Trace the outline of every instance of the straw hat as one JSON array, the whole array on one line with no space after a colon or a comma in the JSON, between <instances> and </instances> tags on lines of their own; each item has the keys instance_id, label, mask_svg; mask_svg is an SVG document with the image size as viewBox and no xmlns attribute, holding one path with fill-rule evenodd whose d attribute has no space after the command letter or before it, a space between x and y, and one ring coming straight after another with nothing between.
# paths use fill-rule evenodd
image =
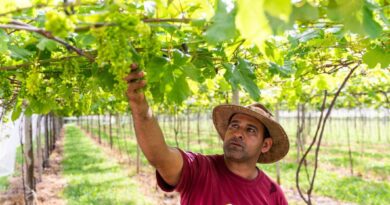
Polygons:
<instances>
[{"instance_id":1,"label":"straw hat","mask_svg":"<svg viewBox=\"0 0 390 205\"><path fill-rule=\"evenodd\" d=\"M268 152L261 154L258 160L259 163L272 163L277 161L281 159L288 153L289 147L289 142L287 134L279 123L275 121L271 113L261 104L257 103L247 106L229 105L231 104L219 105L213 109L213 121L216 128L223 141L227 129L230 118L235 114L239 113L248 115L253 117L259 120L268 130L273 142L272 146Z\"/></svg>"}]
</instances>

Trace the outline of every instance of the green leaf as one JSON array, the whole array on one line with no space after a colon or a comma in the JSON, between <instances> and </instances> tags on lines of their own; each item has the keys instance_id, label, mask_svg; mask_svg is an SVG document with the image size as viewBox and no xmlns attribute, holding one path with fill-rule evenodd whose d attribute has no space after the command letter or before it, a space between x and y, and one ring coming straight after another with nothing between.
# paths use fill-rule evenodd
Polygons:
<instances>
[{"instance_id":1,"label":"green leaf","mask_svg":"<svg viewBox=\"0 0 390 205\"><path fill-rule=\"evenodd\" d=\"M224 63L222 64L226 69L226 71L224 75L225 79L227 79L234 90L237 90L238 88L238 82L235 77L233 73L235 68L234 68L235 66L233 64L229 63Z\"/></svg>"},{"instance_id":2,"label":"green leaf","mask_svg":"<svg viewBox=\"0 0 390 205\"><path fill-rule=\"evenodd\" d=\"M9 41L9 37L8 36L5 32L4 30L0 30L0 53L2 53L8 50L8 45L7 45Z\"/></svg>"},{"instance_id":3,"label":"green leaf","mask_svg":"<svg viewBox=\"0 0 390 205\"><path fill-rule=\"evenodd\" d=\"M225 77L230 83L233 89L238 89L239 85L243 85L242 86L250 95L254 100L259 100L260 96L260 91L255 82L256 78L254 74L253 69L248 63L248 62L243 59L239 58L238 60L238 64L237 66L227 63L223 63L223 66L226 68Z\"/></svg>"},{"instance_id":4,"label":"green leaf","mask_svg":"<svg viewBox=\"0 0 390 205\"><path fill-rule=\"evenodd\" d=\"M264 4L264 8L265 12L269 14L274 17L276 17L284 21L284 22L288 22L289 21L289 17L292 9L291 6L291 0L265 0Z\"/></svg>"},{"instance_id":5,"label":"green leaf","mask_svg":"<svg viewBox=\"0 0 390 205\"><path fill-rule=\"evenodd\" d=\"M314 7L309 4L310 3L305 2L303 5L299 6L294 5L293 8L291 16L294 22L296 20L302 22L314 21L318 19L319 17L319 12L317 7Z\"/></svg>"},{"instance_id":6,"label":"green leaf","mask_svg":"<svg viewBox=\"0 0 390 205\"><path fill-rule=\"evenodd\" d=\"M186 64L190 59L190 55L186 54L179 50L178 49L174 49L172 53L173 55L173 61L176 66L180 66Z\"/></svg>"},{"instance_id":7,"label":"green leaf","mask_svg":"<svg viewBox=\"0 0 390 205\"><path fill-rule=\"evenodd\" d=\"M28 108L31 110L31 113L44 114L48 114L54 108L56 104L55 101L51 100L52 99L48 99L44 101L38 100L31 100ZM27 113L27 108L26 111Z\"/></svg>"},{"instance_id":8,"label":"green leaf","mask_svg":"<svg viewBox=\"0 0 390 205\"><path fill-rule=\"evenodd\" d=\"M14 108L11 116L11 120L14 121L18 119L22 111L21 105L23 104L21 102L17 102Z\"/></svg>"},{"instance_id":9,"label":"green leaf","mask_svg":"<svg viewBox=\"0 0 390 205\"><path fill-rule=\"evenodd\" d=\"M282 77L290 77L290 75L294 73L294 70L292 68L292 63L288 61L288 62L283 63L286 65L279 65L271 62L269 68L271 73L275 75L276 74L280 75Z\"/></svg>"},{"instance_id":10,"label":"green leaf","mask_svg":"<svg viewBox=\"0 0 390 205\"><path fill-rule=\"evenodd\" d=\"M202 77L201 75L200 68L196 67L191 63L188 63L182 66L181 67L185 75L191 79L195 81L201 81Z\"/></svg>"},{"instance_id":11,"label":"green leaf","mask_svg":"<svg viewBox=\"0 0 390 205\"><path fill-rule=\"evenodd\" d=\"M96 78L95 79L96 84L100 86L105 90L109 91L115 88L114 87L114 86L117 82L116 78L115 80L115 75L112 74L109 70L110 70L110 66L106 66L102 67L93 66L92 73L93 71L92 75Z\"/></svg>"},{"instance_id":12,"label":"green leaf","mask_svg":"<svg viewBox=\"0 0 390 205\"><path fill-rule=\"evenodd\" d=\"M91 44L96 42L96 37L90 34L86 35L84 35L82 39L83 44L87 45L91 45Z\"/></svg>"},{"instance_id":13,"label":"green leaf","mask_svg":"<svg viewBox=\"0 0 390 205\"><path fill-rule=\"evenodd\" d=\"M11 46L10 44L9 49L11 52L11 56L16 58L25 59L23 60L28 60L28 56L29 57L33 55L33 53L23 48L12 45Z\"/></svg>"},{"instance_id":14,"label":"green leaf","mask_svg":"<svg viewBox=\"0 0 390 205\"><path fill-rule=\"evenodd\" d=\"M215 14L211 21L213 22L206 32L205 37L208 42L212 44L216 44L220 42L235 38L237 34L235 23L235 18L237 11L236 5L233 0L229 0L221 1L223 0L218 0L216 9Z\"/></svg>"},{"instance_id":15,"label":"green leaf","mask_svg":"<svg viewBox=\"0 0 390 205\"><path fill-rule=\"evenodd\" d=\"M370 10L368 6L365 5L363 8L363 25L364 29L370 38L374 38L378 37L381 33L382 31L382 27L374 20L372 11Z\"/></svg>"},{"instance_id":16,"label":"green leaf","mask_svg":"<svg viewBox=\"0 0 390 205\"><path fill-rule=\"evenodd\" d=\"M191 95L191 91L186 80L186 79L185 75L182 75L175 79L174 80L172 85L172 89L168 94L168 98L174 102L178 104L180 104Z\"/></svg>"},{"instance_id":17,"label":"green leaf","mask_svg":"<svg viewBox=\"0 0 390 205\"><path fill-rule=\"evenodd\" d=\"M160 82L164 72L169 61L169 59L164 57L154 56L148 63L146 66L145 71L146 69L147 74L146 76L148 83L159 82ZM160 72L156 72L157 69Z\"/></svg>"},{"instance_id":18,"label":"green leaf","mask_svg":"<svg viewBox=\"0 0 390 205\"><path fill-rule=\"evenodd\" d=\"M345 1L337 0L330 0L328 6L327 12L329 19L344 24L345 28L350 31L359 34L363 35L367 35L371 38L375 38L379 36L382 31L382 27L374 19L373 12L375 8L371 6L369 2L362 0Z\"/></svg>"},{"instance_id":19,"label":"green leaf","mask_svg":"<svg viewBox=\"0 0 390 205\"><path fill-rule=\"evenodd\" d=\"M283 55L282 55L280 50L272 43L267 41L266 43L265 41L264 51L265 51L264 53L268 60L272 61L279 65L283 65L284 63Z\"/></svg>"},{"instance_id":20,"label":"green leaf","mask_svg":"<svg viewBox=\"0 0 390 205\"><path fill-rule=\"evenodd\" d=\"M289 29L293 29L293 23L292 21L288 22L287 23L280 19L270 15L267 13L266 12L266 16L272 29L273 34L278 35L283 35L284 31Z\"/></svg>"},{"instance_id":21,"label":"green leaf","mask_svg":"<svg viewBox=\"0 0 390 205\"><path fill-rule=\"evenodd\" d=\"M321 30L317 30L309 29L307 30L301 34L298 38L300 42L306 42L312 39L317 38L322 38L323 36L323 31Z\"/></svg>"},{"instance_id":22,"label":"green leaf","mask_svg":"<svg viewBox=\"0 0 390 205\"><path fill-rule=\"evenodd\" d=\"M37 45L37 48L42 51L43 50L48 49L46 50L52 51L56 49L57 47L57 45L55 41L48 39L44 38L43 37Z\"/></svg>"},{"instance_id":23,"label":"green leaf","mask_svg":"<svg viewBox=\"0 0 390 205\"><path fill-rule=\"evenodd\" d=\"M243 38L247 39L255 44L261 48L264 42L272 33L272 31L264 12L264 8L263 6L264 0L237 0L238 11L236 17L236 27L240 32Z\"/></svg>"},{"instance_id":24,"label":"green leaf","mask_svg":"<svg viewBox=\"0 0 390 205\"><path fill-rule=\"evenodd\" d=\"M326 77L323 75L319 75L318 79L317 80L316 85L319 91L320 90L326 90L330 87L329 86L327 82Z\"/></svg>"},{"instance_id":25,"label":"green leaf","mask_svg":"<svg viewBox=\"0 0 390 205\"><path fill-rule=\"evenodd\" d=\"M385 68L389 66L390 62L390 53L379 47L376 47L376 48L368 50L363 56L363 62L369 66L371 68L372 68L376 67L379 62L381 68Z\"/></svg>"}]
</instances>

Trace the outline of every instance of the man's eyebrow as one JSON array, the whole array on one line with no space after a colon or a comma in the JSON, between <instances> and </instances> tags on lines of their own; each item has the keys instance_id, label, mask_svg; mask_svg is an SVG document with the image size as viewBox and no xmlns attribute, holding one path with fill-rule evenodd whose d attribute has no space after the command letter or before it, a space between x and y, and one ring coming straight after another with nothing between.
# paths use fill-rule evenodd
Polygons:
<instances>
[{"instance_id":1,"label":"man's eyebrow","mask_svg":"<svg viewBox=\"0 0 390 205\"><path fill-rule=\"evenodd\" d=\"M256 129L256 131L258 131L258 127L257 126L252 124L248 124L249 127ZM234 123L238 123L241 121L237 120L231 120L229 123L229 124Z\"/></svg>"},{"instance_id":2,"label":"man's eyebrow","mask_svg":"<svg viewBox=\"0 0 390 205\"><path fill-rule=\"evenodd\" d=\"M256 131L258 131L258 127L254 125L250 124L248 126L256 129Z\"/></svg>"},{"instance_id":3,"label":"man's eyebrow","mask_svg":"<svg viewBox=\"0 0 390 205\"><path fill-rule=\"evenodd\" d=\"M232 120L228 123L230 124L231 123L236 123L240 121L237 120Z\"/></svg>"}]
</instances>

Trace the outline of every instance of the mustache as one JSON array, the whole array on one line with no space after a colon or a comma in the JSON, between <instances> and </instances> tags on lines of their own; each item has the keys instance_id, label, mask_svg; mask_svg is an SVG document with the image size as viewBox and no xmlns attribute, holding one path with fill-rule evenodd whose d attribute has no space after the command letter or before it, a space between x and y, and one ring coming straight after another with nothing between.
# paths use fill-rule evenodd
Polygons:
<instances>
[{"instance_id":1,"label":"mustache","mask_svg":"<svg viewBox=\"0 0 390 205\"><path fill-rule=\"evenodd\" d=\"M243 147L244 147L244 145L243 141L236 137L232 138L226 142L228 142L228 144L233 144L231 143L238 144Z\"/></svg>"}]
</instances>

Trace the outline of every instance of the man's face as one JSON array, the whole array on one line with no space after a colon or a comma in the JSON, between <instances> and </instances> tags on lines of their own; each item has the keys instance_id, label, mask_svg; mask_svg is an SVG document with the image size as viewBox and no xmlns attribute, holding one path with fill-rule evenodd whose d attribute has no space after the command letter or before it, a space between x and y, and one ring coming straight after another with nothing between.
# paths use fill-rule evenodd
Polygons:
<instances>
[{"instance_id":1,"label":"man's face","mask_svg":"<svg viewBox=\"0 0 390 205\"><path fill-rule=\"evenodd\" d=\"M253 117L243 114L235 114L232 118L225 133L223 146L225 157L230 160L238 162L257 161L258 157L259 157L261 152L267 152L272 145L272 139L270 138L263 139L264 137L264 131L265 127L260 121Z\"/></svg>"}]
</instances>

